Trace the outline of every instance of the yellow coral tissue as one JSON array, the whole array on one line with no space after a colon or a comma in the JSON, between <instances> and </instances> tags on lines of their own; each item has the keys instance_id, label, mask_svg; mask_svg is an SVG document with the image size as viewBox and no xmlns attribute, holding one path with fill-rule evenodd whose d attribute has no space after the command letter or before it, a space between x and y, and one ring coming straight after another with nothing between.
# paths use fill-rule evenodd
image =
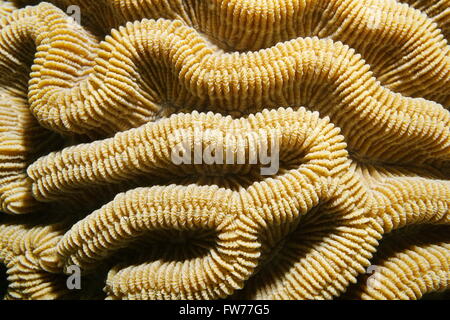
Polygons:
<instances>
[{"instance_id":1,"label":"yellow coral tissue","mask_svg":"<svg viewBox=\"0 0 450 320\"><path fill-rule=\"evenodd\" d=\"M408 300L449 297L450 279L450 0L9 0L0 2L0 299L69 299L208 300L212 299L279 300L347 299ZM67 281L73 274L81 276L81 281Z\"/></svg>"}]
</instances>

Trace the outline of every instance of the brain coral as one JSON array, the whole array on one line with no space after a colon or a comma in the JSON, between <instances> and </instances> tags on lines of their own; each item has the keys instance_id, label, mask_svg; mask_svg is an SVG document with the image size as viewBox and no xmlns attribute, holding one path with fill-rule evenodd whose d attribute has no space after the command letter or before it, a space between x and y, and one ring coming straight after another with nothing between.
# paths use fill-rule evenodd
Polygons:
<instances>
[{"instance_id":1,"label":"brain coral","mask_svg":"<svg viewBox=\"0 0 450 320\"><path fill-rule=\"evenodd\" d=\"M6 299L418 299L435 294L448 294L450 283L450 0L243 0L43 0L0 1L0 263L6 270ZM74 266L82 270L82 290L70 290L66 281ZM266 164L253 156L265 148L278 168L268 174ZM181 145L187 148L190 161L175 161L174 152ZM204 151L215 145L211 157L228 161L207 161ZM203 158L196 162L199 149Z\"/></svg>"}]
</instances>

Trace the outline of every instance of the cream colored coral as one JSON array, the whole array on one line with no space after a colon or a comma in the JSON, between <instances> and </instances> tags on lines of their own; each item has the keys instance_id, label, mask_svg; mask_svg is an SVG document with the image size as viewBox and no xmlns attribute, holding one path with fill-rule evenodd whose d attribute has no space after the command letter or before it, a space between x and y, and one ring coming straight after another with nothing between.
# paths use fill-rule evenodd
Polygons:
<instances>
[{"instance_id":1,"label":"cream colored coral","mask_svg":"<svg viewBox=\"0 0 450 320\"><path fill-rule=\"evenodd\" d=\"M48 37L49 47L43 45L35 66L30 88L31 109L43 125L56 129L79 132L120 130L143 122L159 109L154 105L164 102L152 82L176 74L174 81L175 88L164 88L166 99L177 107L184 99L184 105L194 104L199 108L207 94L210 104L228 111L244 111L243 108L253 110L271 106L274 100L283 105L308 103L333 117L336 123L342 126L337 110L343 105L350 114L364 107L367 113L391 110L391 121L400 114L411 117L409 125L426 120L448 125L448 114L438 105L422 100L406 99L379 86L358 57L352 51L338 43L316 39L297 39L264 51L243 55L215 54L193 29L183 26L181 22L143 20L119 29L100 44L100 52L87 46L97 47L84 31L65 38L74 46L66 46L47 54L54 44L57 48L61 43ZM63 13L46 4L26 11L20 11L23 15L33 17L37 24L30 25L30 34L38 30L42 37L51 32L69 34L74 27ZM325 90L319 95L323 100L316 105L311 98L311 90L315 85L323 85ZM156 78L145 80L137 69L140 64L148 70L157 70ZM141 33L145 33L148 41L156 46L137 51ZM159 46L176 40L176 45L160 56ZM367 96L362 95L357 107L355 102L346 101L361 93L357 90L366 90ZM13 15L9 23L13 25L20 23L27 25L20 15ZM64 61L77 67L59 69L61 65L50 61ZM85 96L86 89L99 87L98 95ZM331 103L325 95L330 95L337 105L330 110L326 107ZM83 73L74 75L76 69L85 71L86 79L78 83L77 78L83 78ZM355 83L346 90L338 87L346 81ZM127 115L127 124L116 121L118 115ZM311 84L311 89L305 90L299 87L301 81ZM189 50L182 43L195 42L196 46ZM169 92L175 89L180 90L175 99ZM259 78L264 84L257 92L258 84L255 79ZM96 69L89 68L97 54ZM63 82L70 92L59 90ZM1 30L6 34L11 27L7 25ZM162 67L161 62L169 63L170 69ZM270 63L259 66L261 59ZM55 103L67 104L63 109ZM126 61L132 65L121 64L120 61ZM311 60L311 66L302 63ZM55 80L47 79L50 73ZM346 80L346 71L351 78ZM275 87L283 87L281 91Z\"/></svg>"},{"instance_id":2,"label":"cream colored coral","mask_svg":"<svg viewBox=\"0 0 450 320\"><path fill-rule=\"evenodd\" d=\"M304 161L302 168L310 168L315 171L315 166L326 166L329 157L339 164L346 153L342 136L338 136L339 130L330 125L328 120L320 119L318 113L312 113L301 108L297 111L290 109L280 109L276 111L265 111L245 118L235 119L211 113L205 114L196 113L175 115L169 118L118 134L112 138L89 144L73 146L41 158L28 168L28 174L34 182L33 188L35 197L42 201L57 200L59 195L63 196L92 185L117 184L140 176L169 178L175 176L184 177L189 174L207 175L211 172L223 174L234 174L247 173L253 165L249 164L250 153L266 145L270 148L270 141L276 141L280 150L280 157L283 161L294 164L298 164ZM212 143L218 143L219 151L223 153L224 164L207 165L175 164L172 157L177 145L186 142L190 152L199 142L203 151ZM230 152L233 156L233 165L226 165L226 154ZM243 158L244 165L237 165L238 156ZM335 145L334 149L328 147L326 143Z\"/></svg>"},{"instance_id":3,"label":"cream colored coral","mask_svg":"<svg viewBox=\"0 0 450 320\"><path fill-rule=\"evenodd\" d=\"M414 228L391 236L383 242L374 260L374 264L356 287L346 294L353 299L400 299L404 300L419 299L426 293L448 290L449 286L450 272L449 273L450 260L449 227L427 229Z\"/></svg>"},{"instance_id":4,"label":"cream colored coral","mask_svg":"<svg viewBox=\"0 0 450 320\"><path fill-rule=\"evenodd\" d=\"M271 299L330 299L341 297L372 299L418 299L431 292L447 290L450 252L447 241L450 207L450 132L449 93L450 72L447 21L448 1L405 0L406 5L394 0L219 1L125 0L54 0L18 10L29 1L0 2L0 210L12 214L33 213L29 216L13 216L0 223L0 262L8 266L8 299L67 298L64 272L73 264L80 266L86 279L105 291L108 299L213 299L222 298ZM172 151L184 141L191 150L205 150L212 142L245 163L175 163ZM277 145L280 169L268 176L261 174L262 164L249 161L252 151ZM83 15L78 23L66 13L68 5L80 5ZM33 220L47 210L55 220ZM372 287L371 276L381 280L381 286ZM364 274L374 265L378 266L373 275Z\"/></svg>"},{"instance_id":5,"label":"cream colored coral","mask_svg":"<svg viewBox=\"0 0 450 320\"><path fill-rule=\"evenodd\" d=\"M59 194L72 192L66 187L79 188L86 184L116 183L141 171L141 174L167 175L167 171L177 174L176 168L170 165L170 147L177 145L178 130L188 130L187 136L192 135L189 141L204 144L208 143L207 129L215 128L223 133L237 132L234 140L223 140L224 151L230 149L248 156L253 144L238 132L265 129L270 137L271 130L278 129L280 135L275 138L279 141L281 159L285 162L290 162L297 167L266 181L252 183L248 188L237 191L192 185L186 187L174 186L135 190L119 196L112 202L75 225L58 245L58 253L69 261L65 265L77 264L87 271L98 259L103 260L112 251L141 236L144 230L149 231L171 228L195 229L208 227L218 231L216 248L202 259L172 263L154 262L113 272L108 281L107 291L112 297L141 298L212 298L223 297L242 287L257 265L260 243L266 251L283 237L298 221L299 217L305 214L321 201L327 201L329 178L338 179L345 167L346 159L345 145L337 130L316 115L301 109L297 111L281 109L251 116L247 119L234 120L211 114L198 114L174 116L169 119L121 134L100 144L74 147L43 159L30 168L30 175L36 182L36 196L42 200L57 199ZM364 228L371 222L360 215L362 211L354 210L354 205L338 203L344 208L333 209L351 221L342 221L342 228L349 224L347 237L354 231L354 239L369 246L360 248L356 245L350 249L343 249L349 244L344 242L341 250L354 250L355 258L362 260L349 266L349 275L355 275L363 269L361 265L368 262L371 235ZM337 296L343 289L329 280L316 295ZM141 288L129 287L142 273L156 276L143 280ZM188 165L179 167L179 175L194 173L199 169ZM161 283L156 281L160 275L169 273L175 277ZM233 174L248 171L245 165L231 168ZM200 221L209 212L204 225L189 225L189 221ZM96 172L80 165L90 162L93 168L104 169ZM118 153L115 157L107 157L109 149ZM90 155L89 162L78 157L83 154ZM158 146L158 141L170 141L167 145ZM193 124L199 129L198 137L194 133ZM349 276L345 275L341 280L346 285ZM213 199L229 199L225 204ZM82 147L99 149L82 151ZM91 155L102 155L96 161ZM286 195L287 199L281 200L280 194ZM197 288L198 279L204 284ZM107 170L114 167L124 171ZM124 147L127 156L119 150ZM232 257L228 248L234 248ZM78 177L68 172L80 173ZM216 218L211 213L222 214ZM104 233L108 229L118 231ZM128 158L129 163L120 163ZM235 244L245 245L242 249ZM240 151L238 141L243 147Z\"/></svg>"},{"instance_id":6,"label":"cream colored coral","mask_svg":"<svg viewBox=\"0 0 450 320\"><path fill-rule=\"evenodd\" d=\"M7 91L0 90L0 192L0 210L9 213L15 214L28 213L39 208L39 205L33 197L31 193L31 181L26 173L28 165L32 162L39 156L45 154L54 148L62 145L61 141L55 134L42 129L29 111L29 107L24 96L19 96L16 90L12 88ZM2 78L6 81L12 81L12 79ZM14 83L17 85L19 79Z\"/></svg>"},{"instance_id":7,"label":"cream colored coral","mask_svg":"<svg viewBox=\"0 0 450 320\"><path fill-rule=\"evenodd\" d=\"M0 1L0 19L5 16L9 15L14 9L17 9L15 5L10 1L2 1L4 0Z\"/></svg>"},{"instance_id":8,"label":"cream colored coral","mask_svg":"<svg viewBox=\"0 0 450 320\"><path fill-rule=\"evenodd\" d=\"M424 13L436 23L441 30L446 39L449 40L450 38L450 2L447 0L436 0L432 1L426 0L399 0L399 2L403 2L419 10Z\"/></svg>"},{"instance_id":9,"label":"cream colored coral","mask_svg":"<svg viewBox=\"0 0 450 320\"><path fill-rule=\"evenodd\" d=\"M22 222L12 221L0 225L0 262L4 264L7 268L8 280L9 285L6 299L51 299L60 298L70 293L65 284L65 277L62 273L62 265L56 253L56 246L65 230L60 223L53 223L44 215L39 219L43 224L39 226L35 226L38 221L35 217Z\"/></svg>"},{"instance_id":10,"label":"cream colored coral","mask_svg":"<svg viewBox=\"0 0 450 320\"><path fill-rule=\"evenodd\" d=\"M380 86L359 57L346 47L338 43L316 39L296 39L259 52L237 55L218 53L192 29L185 26L180 22L144 20L116 31L99 45L94 37L76 25L63 12L48 4L17 11L3 21L2 34L9 39L17 39L11 43L5 43L2 54L9 56L18 50L17 44L26 45L13 31L19 24L38 46L28 94L31 110L42 125L66 133L72 132L105 135L137 126L156 117L179 110L198 108L236 114L248 113L265 107L305 104L331 117L332 121L342 128L351 150L363 156L389 162L426 162L430 157L448 161L448 132L449 114L441 106L428 101L404 98ZM22 169L6 177L19 184L5 181L4 188L15 194L24 193L20 199L6 199L4 206L7 212L27 212L35 205L29 197L28 182L24 170L28 163L22 160L13 164ZM141 40L141 32L154 46L136 51ZM390 149L379 150L374 144L381 147L394 139L397 143ZM14 61L6 60L3 66L4 70L15 70ZM166 52L160 50L169 42L177 44ZM368 127L372 132L361 137L362 127ZM21 132L17 139L27 140L30 135ZM432 79L444 84L434 72ZM19 112L19 104L13 103L12 108ZM343 86L351 82L355 83L343 91ZM153 70L150 78L143 70ZM191 41L198 45L187 50ZM435 61L447 61L443 56ZM44 38L47 45L39 45ZM3 198L9 197L6 190ZM413 79L426 79L422 76ZM119 62L128 61L129 65ZM14 96L7 100L14 101Z\"/></svg>"},{"instance_id":11,"label":"cream colored coral","mask_svg":"<svg viewBox=\"0 0 450 320\"><path fill-rule=\"evenodd\" d=\"M275 257L262 264L262 270L249 280L242 293L237 294L237 298L252 298L287 299L291 298L314 299L332 298L333 294L321 295L315 295L311 293L320 288L319 284L331 279L337 284L342 278L343 271L332 273L323 269L324 258L332 252L336 254L339 247L336 242L329 246L329 239L339 239L339 220L322 206L308 213L307 218L300 222L297 228L278 247ZM360 204L365 210L366 217L375 217L374 221L367 224L368 239L379 239L381 235L389 233L395 229L399 229L412 225L449 224L450 210L450 182L417 177L417 169L413 177L407 178L406 173L411 174L415 171L399 170L377 170L369 165L371 171L365 173L364 179L370 180L372 184L361 187L351 174L347 175L360 190ZM349 258L348 262L356 262L351 258L350 251L345 251L346 255L338 255L342 264ZM440 290L445 290L448 285L445 281L440 283ZM428 287L427 292L432 292L438 288ZM441 253L448 257L450 252L445 250ZM349 230L344 228L344 234L348 237ZM405 278L395 280L400 285ZM383 245L378 252L384 252ZM350 168L354 167L358 163L353 163ZM292 257L298 257L298 262ZM353 277L352 282L358 281ZM345 193L342 189L338 193ZM441 273L445 271L445 264ZM362 178L357 174L358 180Z\"/></svg>"},{"instance_id":12,"label":"cream colored coral","mask_svg":"<svg viewBox=\"0 0 450 320\"><path fill-rule=\"evenodd\" d=\"M66 285L66 277L62 274L49 273L41 269L30 261L26 255L22 255L16 257L5 265L8 269L8 291L5 297L6 300L47 300L60 299L69 295L69 292Z\"/></svg>"},{"instance_id":13,"label":"cream colored coral","mask_svg":"<svg viewBox=\"0 0 450 320\"><path fill-rule=\"evenodd\" d=\"M248 52L270 47L282 42L301 37L311 37L330 38L336 41L341 41L355 49L370 64L378 79L391 89L410 95L434 99L448 107L450 99L442 86L448 83L448 47L435 25L419 11L393 0L352 0L338 1L318 0L260 1L212 0L204 1L148 0L144 1L124 0L114 1L106 0L98 1L94 4L88 0L51 0L63 9L71 5L79 5L82 11L90 13L86 23L94 31L105 30L107 35L110 29L123 25L128 21L163 18L180 20L203 34L215 45L226 51ZM99 9L107 12L106 17L99 17L95 14ZM425 47L428 55L420 55ZM427 6L431 1L427 1L419 7Z\"/></svg>"},{"instance_id":14,"label":"cream colored coral","mask_svg":"<svg viewBox=\"0 0 450 320\"><path fill-rule=\"evenodd\" d=\"M63 272L63 265L56 251L57 244L71 223L69 219L47 214L42 214L38 216L31 216L21 219L6 219L0 226L0 263L7 267L7 291L5 299L14 300L30 300L69 299L98 299L100 295L97 287L99 281L88 276L83 278L82 284L85 290L69 290L67 286L68 277Z\"/></svg>"},{"instance_id":15,"label":"cream colored coral","mask_svg":"<svg viewBox=\"0 0 450 320\"><path fill-rule=\"evenodd\" d=\"M413 178L407 178L387 179L384 183L377 186L373 191L376 202L376 207L381 208L377 214L379 224L382 225L385 233L389 233L394 229L398 229L411 224L450 224L450 181L429 180L415 177Z\"/></svg>"}]
</instances>

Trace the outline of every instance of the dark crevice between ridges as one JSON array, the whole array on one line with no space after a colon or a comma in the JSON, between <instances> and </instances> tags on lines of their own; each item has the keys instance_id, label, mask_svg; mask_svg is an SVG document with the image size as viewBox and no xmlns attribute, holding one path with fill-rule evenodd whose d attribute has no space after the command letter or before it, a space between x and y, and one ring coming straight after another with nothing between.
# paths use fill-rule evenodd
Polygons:
<instances>
[{"instance_id":1,"label":"dark crevice between ridges","mask_svg":"<svg viewBox=\"0 0 450 320\"><path fill-rule=\"evenodd\" d=\"M450 300L450 289L446 289L448 290L437 292L435 292L425 293L420 300Z\"/></svg>"},{"instance_id":2,"label":"dark crevice between ridges","mask_svg":"<svg viewBox=\"0 0 450 320\"><path fill-rule=\"evenodd\" d=\"M6 294L8 286L7 277L7 270L6 266L2 263L0 263L0 298L2 301Z\"/></svg>"},{"instance_id":3,"label":"dark crevice between ridges","mask_svg":"<svg viewBox=\"0 0 450 320\"><path fill-rule=\"evenodd\" d=\"M3 300L6 294L8 286L7 275L7 269L5 265L4 265L2 261L0 261L0 300ZM6 214L0 211L0 224L4 222Z\"/></svg>"}]
</instances>

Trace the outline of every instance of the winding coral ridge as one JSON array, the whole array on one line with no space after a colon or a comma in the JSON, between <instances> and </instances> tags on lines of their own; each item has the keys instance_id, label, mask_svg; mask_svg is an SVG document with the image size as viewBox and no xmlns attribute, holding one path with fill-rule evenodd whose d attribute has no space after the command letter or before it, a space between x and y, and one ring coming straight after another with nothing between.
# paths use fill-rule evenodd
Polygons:
<instances>
[{"instance_id":1,"label":"winding coral ridge","mask_svg":"<svg viewBox=\"0 0 450 320\"><path fill-rule=\"evenodd\" d=\"M327 38L345 43L362 55L377 77L388 88L412 96L422 97L434 100L448 107L450 103L449 96L444 88L448 88L449 48L440 31L432 21L441 22L448 12L448 2L443 0L438 4L431 5L434 1L423 1L412 6L425 9L432 15L428 19L422 12L393 0L348 0L340 1L318 0L292 0L284 1L252 0L246 1L224 0L188 1L166 0L120 0L116 1L104 0L94 2L87 0L52 0L51 2L64 9L77 4L83 12L87 12L85 24L94 31L104 30L102 35L110 33L110 29L119 27L129 21L161 18L181 21L194 28L222 51L231 52L249 52L271 47L279 43L300 37L314 37ZM98 10L107 11L106 16L99 16L95 14Z\"/></svg>"},{"instance_id":2,"label":"winding coral ridge","mask_svg":"<svg viewBox=\"0 0 450 320\"><path fill-rule=\"evenodd\" d=\"M306 299L419 299L428 294L449 290L450 152L450 55L449 38L450 4L448 0L275 0L203 0L92 0L0 1L0 212L0 264L7 266L7 299L105 298L110 299ZM71 292L66 285L67 274L76 265L90 284L80 292Z\"/></svg>"},{"instance_id":3,"label":"winding coral ridge","mask_svg":"<svg viewBox=\"0 0 450 320\"><path fill-rule=\"evenodd\" d=\"M56 254L56 246L64 231L59 224L55 224L45 225L46 220L44 216L40 219L45 223L36 225L37 219L30 219L19 223L11 221L0 225L0 263L3 263L7 268L8 291L5 298L10 299L51 299L60 298L69 293L65 283L61 270L61 264Z\"/></svg>"},{"instance_id":4,"label":"winding coral ridge","mask_svg":"<svg viewBox=\"0 0 450 320\"><path fill-rule=\"evenodd\" d=\"M426 14L430 18L436 23L441 30L443 35L445 36L447 40L450 39L450 2L447 0L437 0L433 1L423 0L402 0L399 2L404 2Z\"/></svg>"},{"instance_id":5,"label":"winding coral ridge","mask_svg":"<svg viewBox=\"0 0 450 320\"><path fill-rule=\"evenodd\" d=\"M47 214L39 214L19 220L10 218L0 225L0 263L6 266L8 287L5 298L13 300L60 299L89 299L102 297L97 288L93 287L92 283L98 286L94 279L89 279L84 283L85 289L81 292L77 290L69 290L67 283L68 278L63 272L63 265L57 254L56 247L61 238L73 222L65 217L61 219L53 217Z\"/></svg>"},{"instance_id":6,"label":"winding coral ridge","mask_svg":"<svg viewBox=\"0 0 450 320\"><path fill-rule=\"evenodd\" d=\"M15 9L17 9L17 8L12 2L8 1L2 1L4 0L0 1L0 18L9 14Z\"/></svg>"},{"instance_id":7,"label":"winding coral ridge","mask_svg":"<svg viewBox=\"0 0 450 320\"><path fill-rule=\"evenodd\" d=\"M438 292L448 290L450 275L449 269L450 263L449 251L450 247L449 239L450 231L448 227L422 228L413 228L402 230L390 236L382 243L374 260L374 265L368 268L368 274L363 277L357 286L351 287L347 295L354 299L400 299L404 300L419 299L424 295L431 292Z\"/></svg>"}]
</instances>

